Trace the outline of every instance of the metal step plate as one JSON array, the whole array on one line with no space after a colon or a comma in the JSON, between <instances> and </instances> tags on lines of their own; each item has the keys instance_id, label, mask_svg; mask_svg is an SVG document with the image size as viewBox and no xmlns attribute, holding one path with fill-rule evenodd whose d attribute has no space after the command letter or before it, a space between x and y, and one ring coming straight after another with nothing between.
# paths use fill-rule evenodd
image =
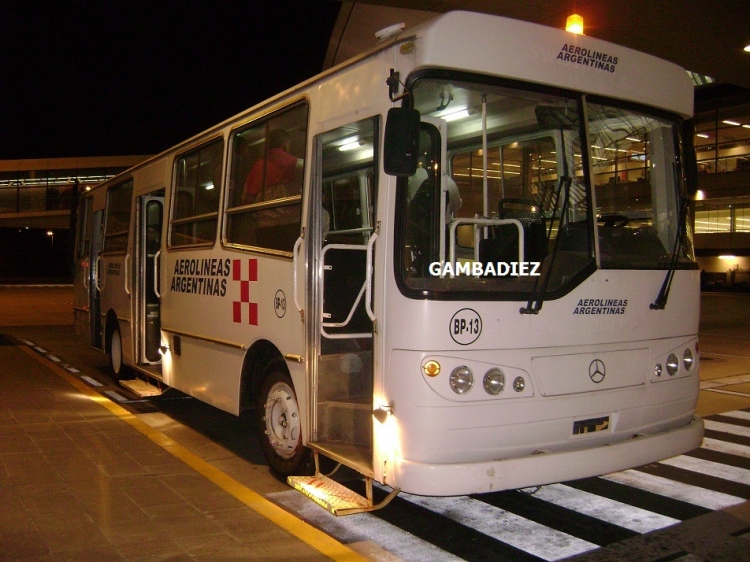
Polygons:
<instances>
[{"instance_id":1,"label":"metal step plate","mask_svg":"<svg viewBox=\"0 0 750 562\"><path fill-rule=\"evenodd\" d=\"M128 389L140 397L157 396L162 394L163 390L140 379L137 378L132 380L123 380L119 381L120 385Z\"/></svg>"},{"instance_id":2,"label":"metal step plate","mask_svg":"<svg viewBox=\"0 0 750 562\"><path fill-rule=\"evenodd\" d=\"M367 499L338 483L323 475L315 476L291 476L287 478L288 484L308 497L334 515L342 515L372 510L372 506Z\"/></svg>"}]
</instances>

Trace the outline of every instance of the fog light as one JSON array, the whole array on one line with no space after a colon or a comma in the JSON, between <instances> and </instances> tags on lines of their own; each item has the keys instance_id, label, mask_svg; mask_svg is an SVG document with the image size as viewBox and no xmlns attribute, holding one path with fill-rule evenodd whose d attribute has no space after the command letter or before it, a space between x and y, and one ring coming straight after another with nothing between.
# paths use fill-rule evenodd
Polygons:
<instances>
[{"instance_id":1,"label":"fog light","mask_svg":"<svg viewBox=\"0 0 750 562\"><path fill-rule=\"evenodd\" d=\"M449 383L452 390L458 394L463 394L469 391L473 386L474 382L472 370L465 366L461 366L454 369L450 374Z\"/></svg>"},{"instance_id":2,"label":"fog light","mask_svg":"<svg viewBox=\"0 0 750 562\"><path fill-rule=\"evenodd\" d=\"M523 377L519 376L514 379L513 384L513 389L517 392L522 392L525 388L525 381Z\"/></svg>"},{"instance_id":3,"label":"fog light","mask_svg":"<svg viewBox=\"0 0 750 562\"><path fill-rule=\"evenodd\" d=\"M657 363L654 368L654 374L656 377L660 377L662 374L662 365L659 363Z\"/></svg>"},{"instance_id":4,"label":"fog light","mask_svg":"<svg viewBox=\"0 0 750 562\"><path fill-rule=\"evenodd\" d=\"M683 363L686 370L689 371L694 363L692 351L688 348L684 351L683 358Z\"/></svg>"},{"instance_id":5,"label":"fog light","mask_svg":"<svg viewBox=\"0 0 750 562\"><path fill-rule=\"evenodd\" d=\"M422 368L425 375L431 377L437 376L441 372L441 367L439 363L434 360L430 360L424 364Z\"/></svg>"},{"instance_id":6,"label":"fog light","mask_svg":"<svg viewBox=\"0 0 750 562\"><path fill-rule=\"evenodd\" d=\"M498 368L492 368L484 375L483 382L483 386L486 392L491 395L498 395L504 388L505 381L503 372Z\"/></svg>"},{"instance_id":7,"label":"fog light","mask_svg":"<svg viewBox=\"0 0 750 562\"><path fill-rule=\"evenodd\" d=\"M668 374L672 376L677 373L679 367L679 363L676 355L673 353L668 356L666 366Z\"/></svg>"}]
</instances>

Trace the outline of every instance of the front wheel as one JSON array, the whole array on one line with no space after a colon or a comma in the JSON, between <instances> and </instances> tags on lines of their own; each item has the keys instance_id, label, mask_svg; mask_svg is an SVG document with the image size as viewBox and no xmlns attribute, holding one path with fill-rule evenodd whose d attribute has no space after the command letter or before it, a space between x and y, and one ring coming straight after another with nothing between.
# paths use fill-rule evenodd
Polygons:
<instances>
[{"instance_id":1,"label":"front wheel","mask_svg":"<svg viewBox=\"0 0 750 562\"><path fill-rule=\"evenodd\" d=\"M298 403L291 379L283 364L276 362L268 366L260 392L258 405L256 412L261 447L272 471L280 476L308 474L312 467L312 451L302 445L302 428Z\"/></svg>"}]
</instances>

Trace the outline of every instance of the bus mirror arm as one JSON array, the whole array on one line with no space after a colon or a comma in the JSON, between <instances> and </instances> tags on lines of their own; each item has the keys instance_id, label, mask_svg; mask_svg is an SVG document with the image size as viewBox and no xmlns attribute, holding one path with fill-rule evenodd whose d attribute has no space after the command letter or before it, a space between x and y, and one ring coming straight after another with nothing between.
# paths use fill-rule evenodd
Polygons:
<instances>
[{"instance_id":1,"label":"bus mirror arm","mask_svg":"<svg viewBox=\"0 0 750 562\"><path fill-rule=\"evenodd\" d=\"M154 273L153 282L154 284L153 289L155 294L157 298L161 298L161 295L159 291L159 265L161 250L158 250L154 256Z\"/></svg>"},{"instance_id":2,"label":"bus mirror arm","mask_svg":"<svg viewBox=\"0 0 750 562\"><path fill-rule=\"evenodd\" d=\"M300 313L302 321L304 321L304 312L299 302L298 297L297 269L298 267L298 258L299 250L302 244L303 240L303 236L300 236L296 241L293 250L293 298L295 306Z\"/></svg>"}]
</instances>

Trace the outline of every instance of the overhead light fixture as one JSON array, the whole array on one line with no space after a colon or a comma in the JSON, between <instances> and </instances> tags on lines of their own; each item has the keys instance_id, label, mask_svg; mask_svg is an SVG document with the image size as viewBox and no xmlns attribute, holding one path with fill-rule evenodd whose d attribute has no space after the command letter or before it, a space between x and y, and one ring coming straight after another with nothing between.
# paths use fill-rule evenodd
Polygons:
<instances>
[{"instance_id":1,"label":"overhead light fixture","mask_svg":"<svg viewBox=\"0 0 750 562\"><path fill-rule=\"evenodd\" d=\"M576 34L583 34L583 20L582 16L575 14L568 16L566 23L566 31Z\"/></svg>"},{"instance_id":2,"label":"overhead light fixture","mask_svg":"<svg viewBox=\"0 0 750 562\"><path fill-rule=\"evenodd\" d=\"M339 146L339 150L342 151L348 151L358 149L363 146L364 146L365 142L361 140L355 140L357 141L350 142Z\"/></svg>"},{"instance_id":3,"label":"overhead light fixture","mask_svg":"<svg viewBox=\"0 0 750 562\"><path fill-rule=\"evenodd\" d=\"M466 108L443 116L442 117L445 121L449 122L465 118L469 116L469 112Z\"/></svg>"},{"instance_id":4,"label":"overhead light fixture","mask_svg":"<svg viewBox=\"0 0 750 562\"><path fill-rule=\"evenodd\" d=\"M750 52L750 44L746 46L744 48L745 53L746 52Z\"/></svg>"},{"instance_id":5,"label":"overhead light fixture","mask_svg":"<svg viewBox=\"0 0 750 562\"><path fill-rule=\"evenodd\" d=\"M729 120L723 120L722 123L733 126L738 126L742 125L738 122Z\"/></svg>"},{"instance_id":6,"label":"overhead light fixture","mask_svg":"<svg viewBox=\"0 0 750 562\"><path fill-rule=\"evenodd\" d=\"M736 259L736 256L734 255L721 255L720 254L719 259L726 260L732 260Z\"/></svg>"},{"instance_id":7,"label":"overhead light fixture","mask_svg":"<svg viewBox=\"0 0 750 562\"><path fill-rule=\"evenodd\" d=\"M696 136L702 138L709 138L709 135L705 133L696 133Z\"/></svg>"}]
</instances>

